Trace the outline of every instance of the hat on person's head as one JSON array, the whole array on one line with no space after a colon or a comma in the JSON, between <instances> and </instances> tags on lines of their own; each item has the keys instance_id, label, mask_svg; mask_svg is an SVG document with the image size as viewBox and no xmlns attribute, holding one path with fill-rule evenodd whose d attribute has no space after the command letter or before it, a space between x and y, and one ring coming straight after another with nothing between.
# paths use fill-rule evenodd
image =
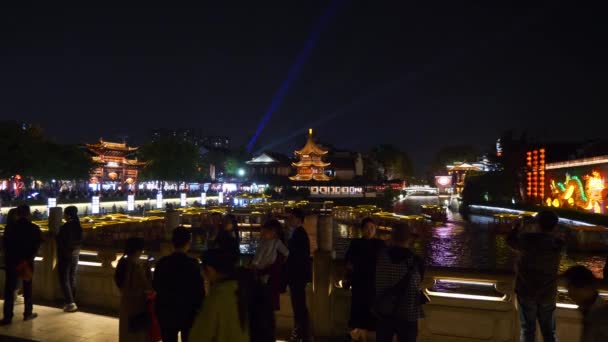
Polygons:
<instances>
[{"instance_id":1,"label":"hat on person's head","mask_svg":"<svg viewBox=\"0 0 608 342\"><path fill-rule=\"evenodd\" d=\"M391 238L394 242L401 243L407 242L410 238L414 238L418 237L418 236L410 225L406 223L400 222L392 226Z\"/></svg>"}]
</instances>

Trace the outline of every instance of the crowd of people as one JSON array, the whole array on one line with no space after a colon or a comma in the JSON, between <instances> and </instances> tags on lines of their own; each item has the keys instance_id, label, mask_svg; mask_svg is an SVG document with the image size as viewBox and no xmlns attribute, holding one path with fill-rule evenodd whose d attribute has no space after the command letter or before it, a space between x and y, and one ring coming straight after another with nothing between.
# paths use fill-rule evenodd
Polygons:
<instances>
[{"instance_id":1,"label":"crowd of people","mask_svg":"<svg viewBox=\"0 0 608 342\"><path fill-rule=\"evenodd\" d=\"M286 229L278 220L270 219L261 226L259 246L251 262L245 265L240 257L238 223L233 215L213 214L207 240L207 248L198 259L190 255L192 239L190 229L177 226L172 233L173 252L159 260L153 273L144 257L145 243L142 238L129 238L115 271L114 281L120 292L119 341L177 341L179 335L182 341L275 341L274 312L280 309L279 297L288 287L294 316L294 329L289 341L309 341L311 335L305 287L313 279L309 237L304 227L305 213L299 209L293 209L286 220ZM352 290L352 301L347 340L367 342L374 331L376 342L416 341L418 333L418 320L424 316L423 307L430 299L420 290L425 271L425 261L410 248L418 235L405 223L392 225L390 240L376 239L376 223L369 217L361 222L361 237L352 240L345 256L346 273L343 285ZM517 300L522 342L535 341L537 321L544 341L557 341L555 311L560 259L564 241L556 232L558 216L550 211L541 211L533 220L520 222L507 237L507 243L519 254L515 289ZM34 259L42 241L41 229L32 222L29 206L23 205L9 211L9 220L4 233L4 250L6 274L4 297L4 316L0 325L11 325L17 289L21 286L25 302L23 320L34 320L37 316L32 305L32 287ZM577 305L583 316L582 342L608 341L608 306L598 293L598 280L585 266L574 266L561 275L569 296ZM82 232L76 207L71 206L64 209L64 222L55 236L57 244L57 272L64 299L64 312L77 312L75 282L82 239Z\"/></svg>"}]
</instances>

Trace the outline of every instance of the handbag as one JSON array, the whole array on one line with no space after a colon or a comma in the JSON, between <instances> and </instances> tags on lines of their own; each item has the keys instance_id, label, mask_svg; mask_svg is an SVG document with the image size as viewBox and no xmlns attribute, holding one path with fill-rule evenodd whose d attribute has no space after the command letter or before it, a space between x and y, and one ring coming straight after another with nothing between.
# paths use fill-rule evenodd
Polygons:
<instances>
[{"instance_id":1,"label":"handbag","mask_svg":"<svg viewBox=\"0 0 608 342\"><path fill-rule=\"evenodd\" d=\"M375 298L372 304L371 312L377 319L384 319L392 317L396 314L402 296L410 282L412 272L416 265L415 260L408 268L405 275L394 285Z\"/></svg>"},{"instance_id":2,"label":"handbag","mask_svg":"<svg viewBox=\"0 0 608 342\"><path fill-rule=\"evenodd\" d=\"M32 268L27 260L21 260L16 266L16 270L19 278L25 281L31 281L33 277L33 272Z\"/></svg>"},{"instance_id":3,"label":"handbag","mask_svg":"<svg viewBox=\"0 0 608 342\"><path fill-rule=\"evenodd\" d=\"M132 316L128 317L128 332L134 332L144 330L149 327L151 323L150 315L146 308L146 310L142 312Z\"/></svg>"}]
</instances>

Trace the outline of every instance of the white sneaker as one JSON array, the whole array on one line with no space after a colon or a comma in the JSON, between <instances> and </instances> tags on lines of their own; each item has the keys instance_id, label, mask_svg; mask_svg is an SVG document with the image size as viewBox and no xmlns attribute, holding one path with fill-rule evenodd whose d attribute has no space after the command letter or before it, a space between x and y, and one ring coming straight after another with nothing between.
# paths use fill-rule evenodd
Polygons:
<instances>
[{"instance_id":1,"label":"white sneaker","mask_svg":"<svg viewBox=\"0 0 608 342\"><path fill-rule=\"evenodd\" d=\"M64 312L76 312L78 309L77 305L75 303L71 303L71 304L66 305L64 309Z\"/></svg>"}]
</instances>

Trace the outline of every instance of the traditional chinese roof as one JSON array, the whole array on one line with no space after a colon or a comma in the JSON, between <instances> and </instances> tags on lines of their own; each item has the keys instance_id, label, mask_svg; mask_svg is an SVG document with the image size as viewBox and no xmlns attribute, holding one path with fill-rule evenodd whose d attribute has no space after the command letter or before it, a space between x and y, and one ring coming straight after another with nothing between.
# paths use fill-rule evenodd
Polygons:
<instances>
[{"instance_id":1,"label":"traditional chinese roof","mask_svg":"<svg viewBox=\"0 0 608 342\"><path fill-rule=\"evenodd\" d=\"M290 180L295 181L309 181L313 180L318 181L328 181L332 179L328 176L324 174L297 174L297 175L289 177Z\"/></svg>"},{"instance_id":2,"label":"traditional chinese roof","mask_svg":"<svg viewBox=\"0 0 608 342\"><path fill-rule=\"evenodd\" d=\"M324 162L322 161L302 160L302 161L292 163L292 166L297 167L327 167L331 165L331 163Z\"/></svg>"},{"instance_id":3,"label":"traditional chinese roof","mask_svg":"<svg viewBox=\"0 0 608 342\"><path fill-rule=\"evenodd\" d=\"M107 142L100 138L100 141L94 144L86 144L85 146L91 151L97 154L122 155L133 152L139 149L136 147L130 147L125 143Z\"/></svg>"},{"instance_id":4,"label":"traditional chinese roof","mask_svg":"<svg viewBox=\"0 0 608 342\"><path fill-rule=\"evenodd\" d=\"M309 135L306 143L304 146L301 150L297 150L296 149L295 154L299 156L304 155L324 155L328 153L328 151L323 149L316 144L313 139L312 133L312 129L309 129Z\"/></svg>"},{"instance_id":5,"label":"traditional chinese roof","mask_svg":"<svg viewBox=\"0 0 608 342\"><path fill-rule=\"evenodd\" d=\"M269 152L264 152L258 156L253 158L245 163L252 165L259 165L276 164L280 164L291 165L291 159L284 155L279 153Z\"/></svg>"}]
</instances>

